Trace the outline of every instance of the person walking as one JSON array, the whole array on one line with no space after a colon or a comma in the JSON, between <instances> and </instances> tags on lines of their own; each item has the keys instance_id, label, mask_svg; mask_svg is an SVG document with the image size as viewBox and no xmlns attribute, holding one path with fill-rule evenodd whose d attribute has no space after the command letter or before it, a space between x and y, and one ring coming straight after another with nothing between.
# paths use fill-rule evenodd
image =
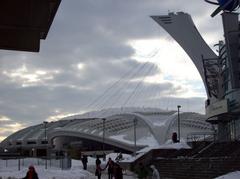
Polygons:
<instances>
[{"instance_id":1,"label":"person walking","mask_svg":"<svg viewBox=\"0 0 240 179\"><path fill-rule=\"evenodd\" d=\"M99 156L97 156L96 162L96 166L99 165L101 165L101 159L100 161Z\"/></svg>"},{"instance_id":2,"label":"person walking","mask_svg":"<svg viewBox=\"0 0 240 179\"><path fill-rule=\"evenodd\" d=\"M123 171L121 166L117 163L115 163L114 168L114 179L123 179L123 172L121 171Z\"/></svg>"},{"instance_id":3,"label":"person walking","mask_svg":"<svg viewBox=\"0 0 240 179\"><path fill-rule=\"evenodd\" d=\"M21 179L39 179L38 176L38 175L35 170L34 166L30 165L32 166L29 166L29 169L25 177Z\"/></svg>"},{"instance_id":4,"label":"person walking","mask_svg":"<svg viewBox=\"0 0 240 179\"><path fill-rule=\"evenodd\" d=\"M96 175L98 179L101 179L102 170L101 165L101 161L97 155L96 164L95 177Z\"/></svg>"},{"instance_id":5,"label":"person walking","mask_svg":"<svg viewBox=\"0 0 240 179\"><path fill-rule=\"evenodd\" d=\"M158 171L154 165L152 165L149 167L153 170L152 175L152 179L160 179L160 175Z\"/></svg>"},{"instance_id":6,"label":"person walking","mask_svg":"<svg viewBox=\"0 0 240 179\"><path fill-rule=\"evenodd\" d=\"M83 155L82 162L84 171L85 170L87 170L87 166L88 160L86 155Z\"/></svg>"},{"instance_id":7,"label":"person walking","mask_svg":"<svg viewBox=\"0 0 240 179\"><path fill-rule=\"evenodd\" d=\"M108 168L108 179L112 179L113 177L114 167L114 163L111 158L109 158L106 167L105 165L105 169Z\"/></svg>"}]
</instances>

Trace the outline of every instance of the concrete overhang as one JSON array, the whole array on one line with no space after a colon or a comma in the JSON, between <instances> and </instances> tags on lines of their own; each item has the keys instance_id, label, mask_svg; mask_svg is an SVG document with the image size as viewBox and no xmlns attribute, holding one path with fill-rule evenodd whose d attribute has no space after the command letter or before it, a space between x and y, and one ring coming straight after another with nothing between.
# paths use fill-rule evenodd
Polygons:
<instances>
[{"instance_id":1,"label":"concrete overhang","mask_svg":"<svg viewBox=\"0 0 240 179\"><path fill-rule=\"evenodd\" d=\"M0 3L0 49L13 50L28 51L35 52L39 52L40 46L40 39L46 39L47 35L56 13L61 1L62 0L2 0Z\"/></svg>"},{"instance_id":2,"label":"concrete overhang","mask_svg":"<svg viewBox=\"0 0 240 179\"><path fill-rule=\"evenodd\" d=\"M98 142L102 142L102 136L100 136L92 135L80 132L70 131L60 130L56 130L49 134L48 135L48 140L51 141L55 138L58 137L64 136L65 138L66 136L73 137L77 137L94 141ZM130 144L119 141L106 137L104 141L105 143L122 149L133 152L135 151L135 147L134 144ZM138 145L137 144L136 149L139 150L143 148L148 146L146 145Z\"/></svg>"}]
</instances>

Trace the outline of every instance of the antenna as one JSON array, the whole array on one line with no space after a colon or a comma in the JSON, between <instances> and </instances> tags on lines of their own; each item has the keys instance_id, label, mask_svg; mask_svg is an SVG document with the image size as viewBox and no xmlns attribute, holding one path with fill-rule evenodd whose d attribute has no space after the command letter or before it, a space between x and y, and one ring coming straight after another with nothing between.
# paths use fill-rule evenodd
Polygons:
<instances>
[{"instance_id":1,"label":"antenna","mask_svg":"<svg viewBox=\"0 0 240 179\"><path fill-rule=\"evenodd\" d=\"M222 11L227 12L231 12L235 11L239 8L240 2L240 0L218 0L216 1L204 0L205 2L215 5L219 6L218 7L211 15L211 17L214 17Z\"/></svg>"}]
</instances>

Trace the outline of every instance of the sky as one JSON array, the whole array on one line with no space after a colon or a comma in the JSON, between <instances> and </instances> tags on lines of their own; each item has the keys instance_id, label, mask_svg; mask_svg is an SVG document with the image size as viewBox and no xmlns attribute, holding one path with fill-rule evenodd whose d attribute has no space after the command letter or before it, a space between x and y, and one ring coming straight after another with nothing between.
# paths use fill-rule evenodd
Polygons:
<instances>
[{"instance_id":1,"label":"sky","mask_svg":"<svg viewBox=\"0 0 240 179\"><path fill-rule=\"evenodd\" d=\"M153 15L165 15L171 12L183 11L190 13L197 28L211 48L222 38L221 15L211 19L210 14L216 7L206 3L202 0L187 1L183 0L96 0L66 0L61 3L46 40L41 41L40 53L0 50L0 141L17 130L46 121L58 120L66 116L82 113L93 110L99 110L112 107L156 107L169 110L176 110L177 105L182 105L181 110L204 113L204 103L206 95L201 78L191 60L176 42L155 22L149 17Z\"/></svg>"}]
</instances>

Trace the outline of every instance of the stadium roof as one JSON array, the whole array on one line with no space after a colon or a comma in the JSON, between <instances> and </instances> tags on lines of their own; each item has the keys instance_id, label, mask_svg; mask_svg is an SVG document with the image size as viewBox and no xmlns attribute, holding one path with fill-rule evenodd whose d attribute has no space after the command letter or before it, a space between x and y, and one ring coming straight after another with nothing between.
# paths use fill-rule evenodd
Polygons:
<instances>
[{"instance_id":1,"label":"stadium roof","mask_svg":"<svg viewBox=\"0 0 240 179\"><path fill-rule=\"evenodd\" d=\"M129 151L134 151L134 135L133 133L135 127L136 131L136 141L139 149L148 146L157 146L164 143L169 140L170 140L173 132L177 131L177 111L165 111L157 109L150 109L129 108L125 109L103 110L103 111L87 113L82 115L76 115L54 122L47 123L47 133L48 141L52 141L58 137L77 137L79 138L97 142L102 142L103 130L105 134L105 143ZM38 125L29 127L12 134L0 144L5 147L13 147L19 145L23 147L28 147L28 142L31 142L31 148L33 143L40 146L45 139L44 132L44 124L40 124ZM184 112L180 114L181 122L182 138L186 139L189 134L196 132L212 132L212 126L208 123L205 122L205 117L200 114L188 112ZM105 120L103 126L103 118Z\"/></svg>"}]
</instances>

